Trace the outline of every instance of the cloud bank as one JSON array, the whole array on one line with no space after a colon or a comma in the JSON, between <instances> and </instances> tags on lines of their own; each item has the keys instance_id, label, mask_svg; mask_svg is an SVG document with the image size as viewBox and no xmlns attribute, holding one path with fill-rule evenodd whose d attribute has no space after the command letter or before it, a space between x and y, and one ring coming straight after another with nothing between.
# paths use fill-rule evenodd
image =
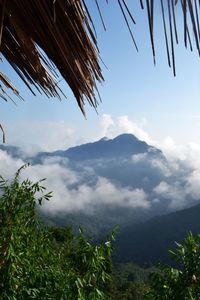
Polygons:
<instances>
[{"instance_id":1,"label":"cloud bank","mask_svg":"<svg viewBox=\"0 0 200 300\"><path fill-rule=\"evenodd\" d=\"M124 187L114 184L106 178L98 176L94 185L88 184L84 179L85 174L92 171L85 167L80 173L71 169L68 164L68 159L56 157L44 159L43 164L38 164L30 166L21 173L21 180L29 178L34 182L38 181L44 178L46 179L45 186L48 191L53 191L53 198L51 201L43 203L43 208L47 213L56 214L66 212L66 213L73 212L77 212L81 211L87 213L93 213L98 206L104 205L109 206L137 208L149 208L150 204L147 199L147 195L143 190L138 188L134 189L130 187ZM4 151L0 151L0 173L6 178L11 179L15 173L24 163L26 162L20 159L15 159L10 156Z\"/></svg>"},{"instance_id":2,"label":"cloud bank","mask_svg":"<svg viewBox=\"0 0 200 300\"><path fill-rule=\"evenodd\" d=\"M22 178L30 177L34 182L43 178L47 178L45 184L48 191L53 191L54 198L49 203L45 203L43 209L49 213L53 214L57 214L61 212L74 212L81 211L87 213L93 213L100 205L130 208L150 210L163 205L171 210L177 210L194 204L200 202L200 144L190 143L184 146L176 144L171 137L167 137L160 142L153 140L143 127L131 120L126 116L122 116L114 120L110 115L103 115L99 129L98 138L105 136L111 138L121 133L132 133L149 144L157 147L162 150L167 159L155 156L150 153L145 153L133 155L130 161L120 162L113 159L112 162L106 161L98 161L87 163L83 162L81 167L73 167L66 158L54 157L45 159L39 164L32 165L22 173ZM43 134L38 135L39 129L40 128L36 126L33 136L39 135L38 140L39 146L27 146L23 148L25 154L20 158L14 158L5 151L0 150L0 174L10 179L14 174L25 162L25 158L34 155L40 149L51 150L66 149L69 144L77 143L74 136L74 129L61 122L55 126L54 122L45 125L49 132L48 136L44 138ZM128 171L124 174L126 167ZM95 138L91 136L91 141Z\"/></svg>"}]
</instances>

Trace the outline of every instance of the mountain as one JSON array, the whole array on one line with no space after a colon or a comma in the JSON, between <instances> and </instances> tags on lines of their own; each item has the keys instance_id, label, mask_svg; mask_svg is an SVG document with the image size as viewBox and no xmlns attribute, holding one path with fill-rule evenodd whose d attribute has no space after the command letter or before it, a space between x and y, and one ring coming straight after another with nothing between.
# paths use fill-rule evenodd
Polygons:
<instances>
[{"instance_id":1,"label":"mountain","mask_svg":"<svg viewBox=\"0 0 200 300\"><path fill-rule=\"evenodd\" d=\"M135 136L131 134L122 134L112 139L109 139L105 137L95 142L83 144L79 146L72 147L64 151L60 150L52 152L42 152L38 153L37 159L45 158L48 156L52 157L53 156L66 157L72 160L79 160L77 161L87 160L106 159L119 157L128 158L135 154L140 154L149 152L152 155L162 155L162 152L158 149L154 147L150 146L145 142L140 140Z\"/></svg>"},{"instance_id":2,"label":"mountain","mask_svg":"<svg viewBox=\"0 0 200 300\"><path fill-rule=\"evenodd\" d=\"M193 205L199 202L197 198L193 199L191 195L187 195L182 202L182 197L185 186L189 191L190 183L187 179L191 173L190 168L171 168L170 164L159 149L155 148L131 134L122 134L112 139L104 138L95 142L52 152L41 152L31 157L26 157L24 150L13 146L0 146L0 151L5 151L14 158L21 158L27 162L32 162L36 178L50 177L50 183L48 188L53 189L55 204L51 210L43 209L40 213L47 223L63 226L70 225L77 229L78 225L82 225L88 234L97 240L106 234L116 226L120 224L120 230L116 240L116 251L115 260L122 263L132 261L146 266L154 264L159 261L168 262L169 258L167 250L175 245L173 241L181 241L190 229L195 235L200 229L200 205L182 209L184 205ZM171 212L177 208L174 204L178 204L179 211ZM61 194L61 199L56 197Z\"/></svg>"},{"instance_id":3,"label":"mountain","mask_svg":"<svg viewBox=\"0 0 200 300\"><path fill-rule=\"evenodd\" d=\"M107 158L115 158L119 157L128 158L135 154L146 153L151 148L148 144L143 141L141 141L132 134L122 134L113 139L102 139L96 142L92 143L85 144L80 146L71 148L65 151L65 155L70 159L77 160L86 160ZM155 152L160 154L162 152L155 148L154 147Z\"/></svg>"},{"instance_id":4,"label":"mountain","mask_svg":"<svg viewBox=\"0 0 200 300\"><path fill-rule=\"evenodd\" d=\"M163 179L162 172L163 171L153 164L158 160L164 164L168 164L164 156L160 150L147 144L146 142L140 140L131 134L122 134L113 139L103 138L96 142L84 144L79 146L73 147L65 151L45 152L40 152L37 156L32 159L33 163L41 163L46 159L50 157L54 157L67 158L69 161L69 167L78 172L82 172L89 167L94 173L88 182L92 179L92 185L98 176L106 178L117 185L121 185L124 187L129 186L133 188L142 188L149 191ZM134 162L134 157L136 158Z\"/></svg>"},{"instance_id":5,"label":"mountain","mask_svg":"<svg viewBox=\"0 0 200 300\"><path fill-rule=\"evenodd\" d=\"M61 157L65 157L71 160L76 160L80 161L85 160L108 159L113 158L130 158L134 155L148 153L152 156L163 156L162 151L154 147L149 145L145 142L140 140L135 136L131 134L122 134L112 139L109 139L105 137L95 142L83 144L78 146L72 147L66 150L59 150L51 152L40 152L35 156L31 157L31 159L29 155L29 159L33 160L33 163L40 162L44 159L48 157L54 157L56 156ZM5 151L13 157L21 158L23 152L23 157L25 157L25 153L24 153L22 148L16 146L0 145L0 150Z\"/></svg>"},{"instance_id":6,"label":"mountain","mask_svg":"<svg viewBox=\"0 0 200 300\"><path fill-rule=\"evenodd\" d=\"M1 145L0 148L14 158L23 158L25 162L29 162L34 165L38 164L42 164L48 159L54 157L68 160L68 167L73 170L80 173L85 173L82 182L90 185L94 185L99 177L106 178L114 184L119 186L126 187L143 189L145 191L150 192L164 177L157 161L159 160L159 163L167 166L167 160L159 149L149 145L145 142L140 140L132 134L122 134L112 139L104 138L92 143L88 143L65 150L60 150L52 152L40 152L32 157L26 155L21 148ZM90 168L91 174L88 171Z\"/></svg>"},{"instance_id":7,"label":"mountain","mask_svg":"<svg viewBox=\"0 0 200 300\"><path fill-rule=\"evenodd\" d=\"M158 263L159 262L172 264L168 251L176 246L175 242L181 242L190 230L195 235L200 233L200 205L198 205L179 211L174 212L169 214L156 217L142 224L134 225L130 225L125 228L123 228L117 236L116 241L116 251L115 260L118 262L131 262L137 263L143 266L150 266Z\"/></svg>"},{"instance_id":8,"label":"mountain","mask_svg":"<svg viewBox=\"0 0 200 300\"><path fill-rule=\"evenodd\" d=\"M131 134L122 134L113 139L104 138L93 143L89 143L70 148L64 151L57 151L49 153L45 152L39 153L34 159L34 163L41 164L48 159L54 157L61 158L61 164L63 159L67 159L67 166L78 174L80 181L73 184L73 189L79 190L80 186L86 186L92 189L92 193L96 194L96 198L90 202L90 209L92 209L92 213L88 212L88 207L83 211L78 211L71 213L60 212L60 213L48 217L54 222L61 225L68 224L80 224L88 230L97 233L94 235L103 234L112 229L117 225L124 226L130 223L137 223L148 219L164 210L168 203L167 199L161 206L159 203L155 206L153 203L147 210L136 198L136 194L143 194L146 202L146 207L155 197L153 188L165 179L162 170L157 163L164 166L167 165L167 160L159 149L155 148L140 140ZM109 191L111 189L116 194L116 200L111 200L112 196ZM103 178L102 186L99 188L99 182L101 183Z\"/></svg>"},{"instance_id":9,"label":"mountain","mask_svg":"<svg viewBox=\"0 0 200 300\"><path fill-rule=\"evenodd\" d=\"M16 146L0 145L0 150L5 151L9 154L7 155L9 155L14 158L22 158L23 156L23 150L20 148Z\"/></svg>"},{"instance_id":10,"label":"mountain","mask_svg":"<svg viewBox=\"0 0 200 300\"><path fill-rule=\"evenodd\" d=\"M193 205L198 202L188 195L181 204L182 191L187 184L186 179L189 173L185 173L185 169L179 171L174 171L167 160L159 149L150 145L131 134L122 134L112 139L104 138L92 143L88 143L65 150L60 150L52 152L40 152L33 156L28 158L21 148L6 146L1 146L0 149L7 152L11 156L15 158L23 158L24 161L31 162L34 166L35 174L34 179L38 174L38 180L45 177L50 178L48 189L53 189L54 195L54 204L53 209L49 210L44 209L42 213L48 221L61 225L82 225L92 235L96 237L103 235L119 224L123 231L125 227L131 232L135 228L136 224L143 223L155 216L162 215L169 213L176 209L175 205L178 200L179 210L184 205ZM126 231L122 236L126 237ZM191 172L188 168L187 172Z\"/></svg>"}]
</instances>

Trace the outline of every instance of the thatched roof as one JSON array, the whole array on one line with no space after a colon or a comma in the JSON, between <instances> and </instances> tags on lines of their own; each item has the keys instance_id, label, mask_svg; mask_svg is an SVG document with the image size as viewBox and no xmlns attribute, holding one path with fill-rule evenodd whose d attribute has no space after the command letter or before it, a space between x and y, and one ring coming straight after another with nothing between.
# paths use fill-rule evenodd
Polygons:
<instances>
[{"instance_id":1,"label":"thatched roof","mask_svg":"<svg viewBox=\"0 0 200 300\"><path fill-rule=\"evenodd\" d=\"M57 82L59 77L57 73L60 73L71 89L81 110L84 114L84 100L87 100L95 108L97 104L95 96L96 84L104 80L99 62L99 55L94 24L92 18L88 10L87 2L92 0L0 0L0 42L1 52L34 95L36 90L44 93L49 97L55 96L61 97L62 93ZM174 46L178 41L178 35L176 23L176 13L181 11L183 16L183 27L182 25L185 46L189 46L192 50L192 42L193 40L199 53L200 49L200 26L199 22L200 2L196 0L134 0L134 5L139 5L146 13L148 19L150 38L154 60L155 60L154 29L154 5L159 5L161 10L163 31L166 46L168 63L172 68L175 76L175 63ZM136 48L137 46L133 33L131 29L137 18L129 9L126 0L114 0L118 4L123 16ZM11 88L15 94L19 95L18 91L10 82L4 73L0 73L0 97L8 101L7 88ZM98 9L104 26L104 22L101 13L100 1L94 0Z\"/></svg>"},{"instance_id":2,"label":"thatched roof","mask_svg":"<svg viewBox=\"0 0 200 300\"><path fill-rule=\"evenodd\" d=\"M91 29L82 4L80 1L64 0L59 0L55 1L51 0L0 0L1 10L1 30L2 34L1 45L1 52L31 91L35 94L33 86L40 92L44 92L49 97L55 96L60 97L61 93L57 84L57 70L59 71L70 87L82 111L84 96L92 105L96 106L94 90L97 81L103 80L100 67L98 61L98 56L96 47L96 40ZM3 83L10 84L3 77Z\"/></svg>"}]
</instances>

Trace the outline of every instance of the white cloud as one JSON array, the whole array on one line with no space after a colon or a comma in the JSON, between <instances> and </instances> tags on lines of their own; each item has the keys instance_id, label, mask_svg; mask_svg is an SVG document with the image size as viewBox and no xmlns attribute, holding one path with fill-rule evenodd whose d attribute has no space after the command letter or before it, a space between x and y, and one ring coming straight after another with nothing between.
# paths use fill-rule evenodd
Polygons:
<instances>
[{"instance_id":1,"label":"white cloud","mask_svg":"<svg viewBox=\"0 0 200 300\"><path fill-rule=\"evenodd\" d=\"M136 122L132 120L130 120L128 116L124 115L125 116L120 116L116 119L112 118L112 116L108 114L104 114L102 117L100 124L100 132L99 137L105 136L109 138L113 138L119 134L128 133L134 134L137 138L150 144L154 144L155 143L149 135L142 127L146 125L147 121L143 117L141 122Z\"/></svg>"},{"instance_id":2,"label":"white cloud","mask_svg":"<svg viewBox=\"0 0 200 300\"><path fill-rule=\"evenodd\" d=\"M44 203L43 209L48 212L54 214L62 212L71 212L76 211L91 212L99 205L110 205L135 208L150 208L150 203L146 194L142 189L134 189L127 187L116 186L107 179L99 176L96 184L90 186L83 182L84 173L78 173L69 168L67 159L53 157L44 160L42 164L36 164L25 169L21 174L21 180L28 178L34 182L46 178L44 185L48 191L53 191L53 200ZM5 151L0 151L0 174L7 178L11 179L15 173L24 163L21 159L12 159Z\"/></svg>"},{"instance_id":3,"label":"white cloud","mask_svg":"<svg viewBox=\"0 0 200 300\"><path fill-rule=\"evenodd\" d=\"M113 137L113 136L115 133L114 134L113 130L115 126L115 124L111 116L112 115L107 114L103 114L103 115L100 121L100 127L101 129L100 138L103 137Z\"/></svg>"},{"instance_id":4,"label":"white cloud","mask_svg":"<svg viewBox=\"0 0 200 300\"><path fill-rule=\"evenodd\" d=\"M169 184L166 182L162 181L159 185L154 188L154 192L155 192L157 196L161 197L162 199L166 199L170 200L169 207L172 209L180 209L186 206L187 206L186 196L186 192L185 187L180 184L180 182L174 182L173 184Z\"/></svg>"},{"instance_id":5,"label":"white cloud","mask_svg":"<svg viewBox=\"0 0 200 300\"><path fill-rule=\"evenodd\" d=\"M153 157L148 156L148 153L140 153L138 154L134 154L132 157L133 164L134 163L138 163L142 162L146 163L146 167L149 165L154 168L159 170L165 177L168 177L172 175L172 173L170 169L170 165L166 163L163 159L159 158Z\"/></svg>"},{"instance_id":6,"label":"white cloud","mask_svg":"<svg viewBox=\"0 0 200 300\"><path fill-rule=\"evenodd\" d=\"M21 122L17 123L13 126L10 126L7 135L9 144L17 145L23 148L27 152L28 156L32 150L34 152L42 150L45 151L66 150L69 147L74 146L77 142L77 135L74 127L66 122L64 121L32 121L29 123L25 123Z\"/></svg>"},{"instance_id":7,"label":"white cloud","mask_svg":"<svg viewBox=\"0 0 200 300\"><path fill-rule=\"evenodd\" d=\"M92 213L98 205L110 205L135 208L149 208L151 203L147 201L147 196L142 189L132 189L128 187L124 187L116 186L105 178L99 177L97 182L93 187L82 183L77 185L76 187L70 187L71 184L75 183L79 183L79 175L71 170L57 165L52 164L50 165L37 165L27 169L26 176L35 181L45 177L47 178L45 185L48 190L53 190L53 199L49 202L44 203L43 209L47 212L54 214L62 212L68 212L81 211L87 213Z\"/></svg>"},{"instance_id":8,"label":"white cloud","mask_svg":"<svg viewBox=\"0 0 200 300\"><path fill-rule=\"evenodd\" d=\"M147 153L140 153L138 154L134 154L132 157L132 161L135 163L137 163L145 160L147 156Z\"/></svg>"},{"instance_id":9,"label":"white cloud","mask_svg":"<svg viewBox=\"0 0 200 300\"><path fill-rule=\"evenodd\" d=\"M99 136L94 136L94 132L88 134L87 140L92 140L104 137L112 138L122 133L132 133L149 144L161 149L168 160L169 164L165 164L164 160L151 158L148 163L153 167L159 169L166 178L166 182L163 181L154 188L154 192L161 202L161 195L171 199L171 207L175 208L187 206L189 199L196 201L200 200L200 144L194 143L189 143L186 145L179 145L169 136L159 142L152 139L144 128L148 122L145 119L137 123L126 116L115 118L108 114L102 116L99 128L99 134L95 133ZM146 200L147 195L141 190L132 190L127 187L121 187L117 186L103 178L98 178L96 184L92 187L84 183L84 175L73 171L68 166L67 160L61 162L58 158L45 160L43 164L30 167L24 174L31 175L33 180L38 180L44 177L47 178L47 188L54 191L54 196L55 200L51 202L50 207L58 204L59 209L70 209L74 210L92 206L94 201L100 201L98 203L113 202L117 205L123 205L133 207L139 205L146 207L150 204ZM76 145L78 141L83 140L81 130L77 133L74 127L63 121L41 121L28 124L20 123L16 124L8 135L12 138L14 143L22 145L23 151L30 157L42 149L48 151L63 149ZM23 159L12 159L5 151L0 151L0 173L6 177L10 178L24 163ZM132 162L137 163L147 161L150 155L146 154L137 154L132 157ZM177 178L172 182L170 180L171 176ZM71 185L77 185L77 187L71 187Z\"/></svg>"},{"instance_id":10,"label":"white cloud","mask_svg":"<svg viewBox=\"0 0 200 300\"><path fill-rule=\"evenodd\" d=\"M98 182L94 189L95 193L94 193L96 198L101 200L100 201L101 203L108 204L112 204L120 206L124 206L129 207L136 208L140 207L145 208L149 208L150 204L147 200L147 194L141 189L133 189L129 187L124 187L116 186L108 180L105 178L99 178Z\"/></svg>"},{"instance_id":11,"label":"white cloud","mask_svg":"<svg viewBox=\"0 0 200 300\"><path fill-rule=\"evenodd\" d=\"M4 151L0 150L0 175L4 177L5 179L9 179L13 177L13 176L19 168L23 165L24 165L24 161L20 159L14 159L10 156L8 155L6 151Z\"/></svg>"},{"instance_id":12,"label":"white cloud","mask_svg":"<svg viewBox=\"0 0 200 300\"><path fill-rule=\"evenodd\" d=\"M171 172L169 167L162 159L158 158L152 158L154 159L150 159L150 163L152 166L153 167L160 170L165 177L168 177L172 175L172 172Z\"/></svg>"},{"instance_id":13,"label":"white cloud","mask_svg":"<svg viewBox=\"0 0 200 300\"><path fill-rule=\"evenodd\" d=\"M118 121L119 127L122 131L123 132L131 133L135 135L136 135L136 137L143 141L147 142L148 144L152 144L153 142L148 133L143 129L135 122L129 119L128 116L122 116L118 118Z\"/></svg>"},{"instance_id":14,"label":"white cloud","mask_svg":"<svg viewBox=\"0 0 200 300\"><path fill-rule=\"evenodd\" d=\"M160 182L153 190L156 194L158 196L162 198L170 200L170 202L169 207L173 209L179 209L195 204L195 200L196 201L200 202L200 169L198 170L193 170L187 177L186 173L184 178L178 178L178 180L170 183L168 183L164 181Z\"/></svg>"},{"instance_id":15,"label":"white cloud","mask_svg":"<svg viewBox=\"0 0 200 300\"><path fill-rule=\"evenodd\" d=\"M169 194L170 190L170 185L167 183L163 181L159 183L159 185L154 188L154 192L155 192L159 195L164 195Z\"/></svg>"},{"instance_id":16,"label":"white cloud","mask_svg":"<svg viewBox=\"0 0 200 300\"><path fill-rule=\"evenodd\" d=\"M10 144L22 147L25 153L30 156L40 150L46 151L65 150L70 147L83 143L97 140L103 137L113 138L120 134L127 133L131 133L140 139L152 145L154 142L147 132L143 129L147 125L147 121L145 118L141 118L141 120L137 121L132 120L126 115L115 118L108 114L103 114L98 124L95 124L95 130L91 125L91 130L89 129L86 136L83 128L76 129L76 125L67 122L63 120L57 121L40 121L42 120L27 122L17 122L14 124L9 124L7 131L7 142Z\"/></svg>"},{"instance_id":17,"label":"white cloud","mask_svg":"<svg viewBox=\"0 0 200 300\"><path fill-rule=\"evenodd\" d=\"M198 200L200 200L200 168L197 170L195 170L188 176L187 181L186 191L188 195L191 195L193 199Z\"/></svg>"},{"instance_id":18,"label":"white cloud","mask_svg":"<svg viewBox=\"0 0 200 300\"><path fill-rule=\"evenodd\" d=\"M169 136L164 139L164 140L160 142L160 146L157 142L157 147L160 147L165 155L169 161L173 162L180 161L195 168L199 166L200 168L200 144L190 142L190 143L183 145L176 144L174 140L170 137Z\"/></svg>"}]
</instances>

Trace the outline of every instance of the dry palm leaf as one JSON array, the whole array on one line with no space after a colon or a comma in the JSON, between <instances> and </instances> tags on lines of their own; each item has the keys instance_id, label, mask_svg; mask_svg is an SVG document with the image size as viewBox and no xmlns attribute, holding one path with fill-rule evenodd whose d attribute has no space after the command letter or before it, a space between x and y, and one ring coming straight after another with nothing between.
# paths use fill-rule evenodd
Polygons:
<instances>
[{"instance_id":1,"label":"dry palm leaf","mask_svg":"<svg viewBox=\"0 0 200 300\"><path fill-rule=\"evenodd\" d=\"M5 143L5 133L2 125L0 123L0 128L3 134L3 143Z\"/></svg>"}]
</instances>

